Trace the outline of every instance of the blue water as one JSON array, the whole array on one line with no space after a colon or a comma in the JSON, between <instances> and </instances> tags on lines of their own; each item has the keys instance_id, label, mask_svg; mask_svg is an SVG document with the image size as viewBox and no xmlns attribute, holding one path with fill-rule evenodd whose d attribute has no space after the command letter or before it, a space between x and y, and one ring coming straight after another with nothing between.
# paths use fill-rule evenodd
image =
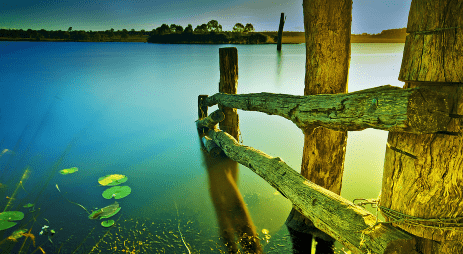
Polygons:
<instances>
[{"instance_id":1,"label":"blue water","mask_svg":"<svg viewBox=\"0 0 463 254\"><path fill-rule=\"evenodd\" d=\"M107 188L98 186L97 178L110 174L124 174L129 178L125 184L133 189L130 195L118 201L122 207L118 230L121 235L137 230L134 225L146 224L141 234L145 245L162 253L162 248L168 253L188 253L178 236L177 222L183 230L186 242L202 253L217 253L219 242L217 224L213 206L209 198L207 174L203 165L194 122L197 118L197 96L201 94L212 95L218 91L219 73L219 47L233 46L238 49L239 72L238 93L270 92L304 95L305 44L284 45L281 55L277 53L274 45L163 45L140 43L96 43L0 42L0 152L4 149L15 150L0 157L0 183L5 185L3 194L11 196L26 166L30 166L31 173L23 182L24 189L20 188L17 195L17 202L33 202L44 182L51 179L34 207L41 211L32 230L38 244L51 253L57 252L60 243L72 252L89 232L96 228L78 251L89 251L106 231L99 225L100 221L89 220L83 209L63 198L56 188L56 183L68 199L89 209L100 208L113 203L100 195ZM342 196L348 199L377 197L380 190L387 132L369 129L359 132L349 132L343 180ZM240 165L239 187L258 232L265 228L273 235L269 243L264 243L266 252L272 247L283 253L291 248L284 224L292 204L250 170ZM303 141L303 134L293 123L280 117L239 110L242 143L281 158L295 170L300 171ZM350 92L387 84L401 87L398 77L404 44L352 44L352 50L348 88ZM61 156L60 168L79 167L79 172L69 175L47 175ZM58 230L51 245L44 236L38 236L41 227L48 224ZM4 238L16 228L5 230ZM27 215L23 222L27 222L35 212ZM106 239L116 240L114 233ZM27 209L14 207L26 213ZM21 142L15 147L23 132ZM1 201L2 209L6 201Z\"/></svg>"}]
</instances>

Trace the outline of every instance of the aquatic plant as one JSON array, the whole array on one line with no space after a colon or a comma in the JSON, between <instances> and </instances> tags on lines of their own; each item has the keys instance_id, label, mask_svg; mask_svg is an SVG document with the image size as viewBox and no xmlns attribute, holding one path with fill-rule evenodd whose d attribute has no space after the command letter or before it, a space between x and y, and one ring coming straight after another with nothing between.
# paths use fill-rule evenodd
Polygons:
<instances>
[{"instance_id":1,"label":"aquatic plant","mask_svg":"<svg viewBox=\"0 0 463 254\"><path fill-rule=\"evenodd\" d=\"M99 219L97 218L103 219L111 217L118 213L121 209L121 208L116 200L114 203L110 205L100 209L92 212L88 217L90 219Z\"/></svg>"},{"instance_id":2,"label":"aquatic plant","mask_svg":"<svg viewBox=\"0 0 463 254\"><path fill-rule=\"evenodd\" d=\"M57 184L56 183L56 187L57 189L65 199L69 202L78 206L82 208L89 214L91 213L89 212L88 211L84 206L83 206L77 203L73 202L66 198L59 188Z\"/></svg>"},{"instance_id":3,"label":"aquatic plant","mask_svg":"<svg viewBox=\"0 0 463 254\"><path fill-rule=\"evenodd\" d=\"M71 167L73 168L63 169L59 171L61 173L59 174L66 175L71 174L77 172L78 170L78 168L76 167Z\"/></svg>"},{"instance_id":4,"label":"aquatic plant","mask_svg":"<svg viewBox=\"0 0 463 254\"><path fill-rule=\"evenodd\" d=\"M23 213L19 211L7 211L9 212L4 212L0 213L0 231L3 230L10 228L16 225L17 223L11 221L15 221L22 220L24 217L24 213Z\"/></svg>"},{"instance_id":5,"label":"aquatic plant","mask_svg":"<svg viewBox=\"0 0 463 254\"><path fill-rule=\"evenodd\" d=\"M15 190L9 199L9 200L3 211L5 212L6 211L12 206L12 203L15 198L20 186L22 186L22 182L29 176L30 171L29 167L27 167L24 172L20 180L16 186Z\"/></svg>"},{"instance_id":6,"label":"aquatic plant","mask_svg":"<svg viewBox=\"0 0 463 254\"><path fill-rule=\"evenodd\" d=\"M100 224L104 227L110 227L114 225L115 221L113 220L107 220L109 221L104 221Z\"/></svg>"},{"instance_id":7,"label":"aquatic plant","mask_svg":"<svg viewBox=\"0 0 463 254\"><path fill-rule=\"evenodd\" d=\"M98 181L100 185L105 186L113 186L121 184L127 181L128 180L127 176L119 174L114 174L110 175L107 175L99 178Z\"/></svg>"},{"instance_id":8,"label":"aquatic plant","mask_svg":"<svg viewBox=\"0 0 463 254\"><path fill-rule=\"evenodd\" d=\"M127 196L131 193L131 188L128 186L116 186L105 190L102 194L102 196L106 199L110 199L114 197L115 199L119 199L123 198Z\"/></svg>"},{"instance_id":9,"label":"aquatic plant","mask_svg":"<svg viewBox=\"0 0 463 254\"><path fill-rule=\"evenodd\" d=\"M23 206L25 208L29 208L34 206L34 204L29 203Z\"/></svg>"}]
</instances>

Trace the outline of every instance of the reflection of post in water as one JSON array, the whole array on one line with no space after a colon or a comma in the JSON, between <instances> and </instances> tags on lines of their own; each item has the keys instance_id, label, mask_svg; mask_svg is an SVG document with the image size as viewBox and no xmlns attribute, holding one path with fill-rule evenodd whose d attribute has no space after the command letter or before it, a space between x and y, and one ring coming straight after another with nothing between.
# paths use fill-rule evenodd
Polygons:
<instances>
[{"instance_id":1,"label":"reflection of post in water","mask_svg":"<svg viewBox=\"0 0 463 254\"><path fill-rule=\"evenodd\" d=\"M277 59L277 84L280 85L280 81L281 79L280 75L282 67L282 51L277 51L277 55L276 53Z\"/></svg>"},{"instance_id":2,"label":"reflection of post in water","mask_svg":"<svg viewBox=\"0 0 463 254\"><path fill-rule=\"evenodd\" d=\"M262 253L262 251L255 227L254 226L246 206L237 186L238 164L224 155L222 151L218 156L213 153L208 153L202 144L203 157L207 170L209 181L211 199L214 205L220 229L220 234L227 248L229 253L238 253L238 242L245 253ZM238 74L237 56L237 52L236 48L219 48L220 62L220 75L219 92L223 93L236 94ZM222 130L227 132L238 140L239 131L238 122L238 115L235 109L218 106L224 114L226 118L219 125ZM207 107L199 109L199 118L207 117ZM200 139L205 135L200 133Z\"/></svg>"}]
</instances>

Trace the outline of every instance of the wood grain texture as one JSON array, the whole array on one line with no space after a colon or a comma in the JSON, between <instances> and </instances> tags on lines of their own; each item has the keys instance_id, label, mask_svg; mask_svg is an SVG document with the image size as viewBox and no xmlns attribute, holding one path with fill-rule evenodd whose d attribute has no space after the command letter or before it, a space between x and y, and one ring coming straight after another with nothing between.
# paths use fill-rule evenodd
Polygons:
<instances>
[{"instance_id":1,"label":"wood grain texture","mask_svg":"<svg viewBox=\"0 0 463 254\"><path fill-rule=\"evenodd\" d=\"M347 93L347 82L350 59L350 47L352 12L352 0L336 0L332 1L318 0L303 0L303 7L306 53L305 80L304 95L328 94ZM304 143L301 167L301 175L313 182L338 194L341 192L345 153L347 141L347 131L338 131L327 129L323 127L314 126L304 130ZM301 232L307 229L314 230L312 223L293 208L286 222L288 227Z\"/></svg>"},{"instance_id":2,"label":"wood grain texture","mask_svg":"<svg viewBox=\"0 0 463 254\"><path fill-rule=\"evenodd\" d=\"M418 1L414 0L411 5L407 29L407 36L404 51L401 70L399 76L399 80L406 81L422 81L445 82L452 82L463 83L463 1L451 0L422 0Z\"/></svg>"},{"instance_id":3,"label":"wood grain texture","mask_svg":"<svg viewBox=\"0 0 463 254\"><path fill-rule=\"evenodd\" d=\"M381 196L381 205L405 214L422 218L454 218L463 216L463 137L438 134L417 134L390 132L388 138L388 143L392 146L417 156L416 160L390 149L386 149ZM435 229L405 225L398 222L399 227L417 236L438 241L450 240L463 241L462 227L458 231ZM463 85L457 86L431 86L426 88L433 88L438 91L447 93L450 112L454 114L463 114ZM451 132L463 132L463 120L454 118L448 123L447 130ZM406 85L413 87L416 83L410 84ZM433 254L442 252L429 252Z\"/></svg>"},{"instance_id":4,"label":"wood grain texture","mask_svg":"<svg viewBox=\"0 0 463 254\"><path fill-rule=\"evenodd\" d=\"M306 132L318 126L323 126L332 130L357 131L367 128L372 128L396 132L421 133L434 133L438 131L445 131L450 120L447 99L447 94L424 88L403 89L390 86L382 86L346 94L298 96L282 94L265 93L232 95L219 93L202 100L208 107L217 104L227 107L251 111L257 111L272 115L278 115L292 121L301 129Z\"/></svg>"},{"instance_id":5,"label":"wood grain texture","mask_svg":"<svg viewBox=\"0 0 463 254\"><path fill-rule=\"evenodd\" d=\"M273 157L253 148L239 144L232 136L225 132L215 129L210 129L208 135L223 151L229 158L247 167L257 174L291 201L297 210L312 221L316 227L322 230L346 246L354 253L395 253L414 254L415 238L387 224L379 224L371 231L365 231L363 237L361 231L375 225L376 219L371 213L336 194L308 180L291 168L280 157Z\"/></svg>"}]
</instances>

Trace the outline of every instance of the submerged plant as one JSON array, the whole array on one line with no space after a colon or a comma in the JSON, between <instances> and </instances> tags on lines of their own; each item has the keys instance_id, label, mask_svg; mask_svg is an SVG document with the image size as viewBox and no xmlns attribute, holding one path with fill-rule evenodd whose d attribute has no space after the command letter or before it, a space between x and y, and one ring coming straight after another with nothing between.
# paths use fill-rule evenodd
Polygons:
<instances>
[{"instance_id":1,"label":"submerged plant","mask_svg":"<svg viewBox=\"0 0 463 254\"><path fill-rule=\"evenodd\" d=\"M108 206L92 212L88 217L90 218L88 219L103 219L111 217L118 213L121 209L121 208L116 200L113 204Z\"/></svg>"},{"instance_id":2,"label":"submerged plant","mask_svg":"<svg viewBox=\"0 0 463 254\"><path fill-rule=\"evenodd\" d=\"M71 167L73 168L63 169L59 171L61 173L59 174L66 175L71 174L77 172L78 170L78 168L76 167Z\"/></svg>"}]
</instances>

